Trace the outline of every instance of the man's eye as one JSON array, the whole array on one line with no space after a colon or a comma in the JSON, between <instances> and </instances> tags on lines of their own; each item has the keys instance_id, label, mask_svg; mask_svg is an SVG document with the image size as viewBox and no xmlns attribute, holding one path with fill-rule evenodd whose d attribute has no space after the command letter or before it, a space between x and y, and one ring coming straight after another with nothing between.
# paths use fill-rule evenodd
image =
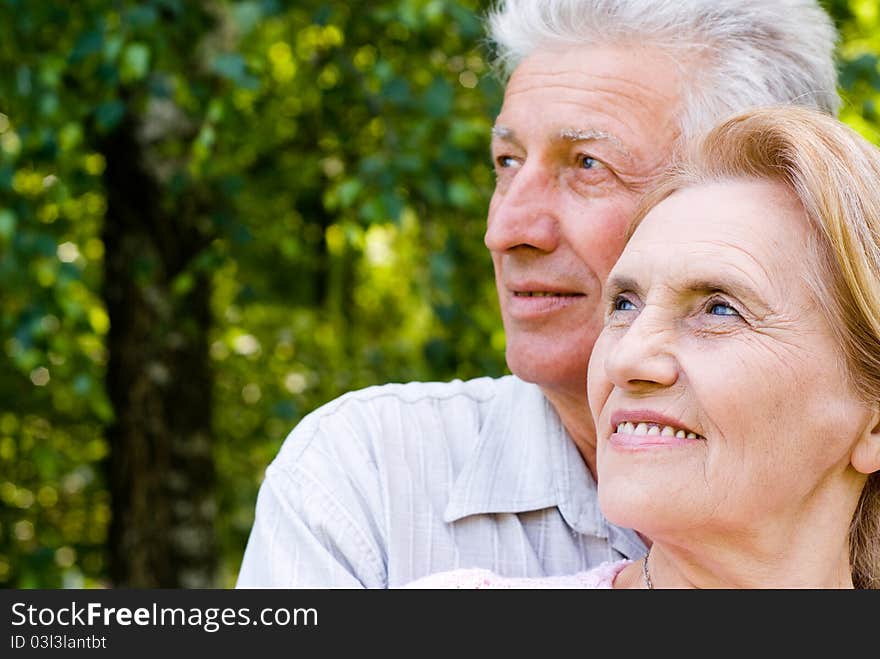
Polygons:
<instances>
[{"instance_id":1,"label":"man's eye","mask_svg":"<svg viewBox=\"0 0 880 659\"><path fill-rule=\"evenodd\" d=\"M635 306L630 300L623 296L617 296L614 301L614 311L625 311L634 310L637 308Z\"/></svg>"},{"instance_id":2,"label":"man's eye","mask_svg":"<svg viewBox=\"0 0 880 659\"><path fill-rule=\"evenodd\" d=\"M708 311L709 314L723 316L740 316L738 311L727 303L719 301L714 301L709 304Z\"/></svg>"},{"instance_id":3,"label":"man's eye","mask_svg":"<svg viewBox=\"0 0 880 659\"><path fill-rule=\"evenodd\" d=\"M496 158L496 162L499 168L507 168L516 167L518 163L517 159L511 156L501 155Z\"/></svg>"},{"instance_id":4,"label":"man's eye","mask_svg":"<svg viewBox=\"0 0 880 659\"><path fill-rule=\"evenodd\" d=\"M587 170L601 168L605 165L600 161L596 159L589 156L579 156L579 166L583 169Z\"/></svg>"}]
</instances>

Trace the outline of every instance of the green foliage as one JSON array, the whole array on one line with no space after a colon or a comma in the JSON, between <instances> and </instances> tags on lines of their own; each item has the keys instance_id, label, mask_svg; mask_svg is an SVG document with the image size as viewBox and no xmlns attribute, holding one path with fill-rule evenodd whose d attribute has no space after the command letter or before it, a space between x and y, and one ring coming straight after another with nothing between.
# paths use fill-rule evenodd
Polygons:
<instances>
[{"instance_id":1,"label":"green foliage","mask_svg":"<svg viewBox=\"0 0 880 659\"><path fill-rule=\"evenodd\" d=\"M488 155L488 132L502 93L488 69L481 46L480 3L475 0L275 1L86 0L70 4L0 0L0 291L0 587L98 586L105 582L109 504L103 468L108 448L103 432L114 416L104 387L109 321L102 299L105 250L101 234L108 202L101 137L130 123L158 180L163 208L197 205L207 245L174 276L169 295L186 297L200 273L209 273L214 286L210 353L213 369L215 455L220 480L218 526L222 571L217 585L232 585L252 518L257 486L285 435L305 413L347 390L388 381L451 379L504 373L503 343L488 255L481 241L493 181ZM847 101L842 117L874 141L878 134L880 19L874 0L830 0L827 4L841 27L841 84ZM147 281L157 263L146 253L130 266Z\"/></svg>"},{"instance_id":2,"label":"green foliage","mask_svg":"<svg viewBox=\"0 0 880 659\"><path fill-rule=\"evenodd\" d=\"M0 3L0 50L6 74L0 81L0 240L3 292L0 442L2 514L0 518L0 584L19 586L99 585L104 578L108 504L102 461L109 450L101 433L113 416L103 385L108 320L102 304L104 246L100 237L107 203L101 137L134 121L151 166L162 181L163 204L173 209L186 198L205 200L205 232L215 239L173 279L171 295L186 296L198 272L210 272L214 285L211 355L214 373L216 456L220 478L219 536L223 553L222 586L234 580L263 470L292 426L307 412L346 390L390 380L439 379L501 373L504 368L489 260L480 240L492 179L487 154L488 132L501 95L479 50L480 27L477 2L402 0L363 4L311 2L117 2L96 0L80 3ZM146 253L130 266L147 282L157 263Z\"/></svg>"},{"instance_id":3,"label":"green foliage","mask_svg":"<svg viewBox=\"0 0 880 659\"><path fill-rule=\"evenodd\" d=\"M841 34L839 79L844 105L841 112L841 119L851 125L870 141L880 144L880 118L877 107L880 100L880 69L877 64L880 53L880 5L874 0L835 0L824 3L835 17Z\"/></svg>"}]
</instances>

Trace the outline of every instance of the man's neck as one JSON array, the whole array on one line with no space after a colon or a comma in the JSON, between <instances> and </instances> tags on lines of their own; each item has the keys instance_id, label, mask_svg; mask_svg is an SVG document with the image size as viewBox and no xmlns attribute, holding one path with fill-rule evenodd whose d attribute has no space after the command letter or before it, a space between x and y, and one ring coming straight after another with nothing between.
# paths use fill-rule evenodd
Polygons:
<instances>
[{"instance_id":1,"label":"man's neck","mask_svg":"<svg viewBox=\"0 0 880 659\"><path fill-rule=\"evenodd\" d=\"M584 386L579 393L575 394L559 388L541 387L542 392L552 405L559 416L567 432L574 442L594 479L597 479L596 464L596 434L587 403Z\"/></svg>"}]
</instances>

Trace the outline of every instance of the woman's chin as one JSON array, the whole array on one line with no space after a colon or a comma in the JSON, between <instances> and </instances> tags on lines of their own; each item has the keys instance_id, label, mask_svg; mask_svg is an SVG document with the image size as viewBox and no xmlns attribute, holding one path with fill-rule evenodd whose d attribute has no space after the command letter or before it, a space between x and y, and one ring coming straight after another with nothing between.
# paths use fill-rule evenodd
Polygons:
<instances>
[{"instance_id":1,"label":"woman's chin","mask_svg":"<svg viewBox=\"0 0 880 659\"><path fill-rule=\"evenodd\" d=\"M653 526L650 514L651 507L649 502L645 502L639 498L623 498L599 495L600 508L607 520L616 525L625 528L636 529L640 531Z\"/></svg>"},{"instance_id":2,"label":"woman's chin","mask_svg":"<svg viewBox=\"0 0 880 659\"><path fill-rule=\"evenodd\" d=\"M701 511L695 506L692 498L662 486L652 487L647 482L639 482L638 478L620 478L621 482L615 482L615 479L603 479L599 491L599 504L604 515L609 521L618 526L637 530L649 536L662 530L665 532L688 531L700 517Z\"/></svg>"}]
</instances>

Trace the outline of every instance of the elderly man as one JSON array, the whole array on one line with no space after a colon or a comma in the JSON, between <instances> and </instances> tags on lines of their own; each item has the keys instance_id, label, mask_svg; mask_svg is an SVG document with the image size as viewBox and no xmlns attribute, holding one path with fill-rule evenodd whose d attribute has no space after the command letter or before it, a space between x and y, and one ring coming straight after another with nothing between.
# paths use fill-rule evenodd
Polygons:
<instances>
[{"instance_id":1,"label":"elderly man","mask_svg":"<svg viewBox=\"0 0 880 659\"><path fill-rule=\"evenodd\" d=\"M611 559L641 557L646 547L637 534L605 521L596 502L595 435L586 402L586 366L603 318L602 283L622 249L626 225L639 200L681 146L727 114L757 105L792 101L835 113L838 103L833 60L834 30L827 15L811 0L505 0L488 17L489 31L509 78L491 141L498 182L489 209L485 242L492 254L512 376L495 379L381 386L347 394L310 414L295 428L267 472L238 582L239 587L396 587L429 573L461 567L484 567L504 576L539 576L572 573Z\"/></svg>"}]
</instances>

